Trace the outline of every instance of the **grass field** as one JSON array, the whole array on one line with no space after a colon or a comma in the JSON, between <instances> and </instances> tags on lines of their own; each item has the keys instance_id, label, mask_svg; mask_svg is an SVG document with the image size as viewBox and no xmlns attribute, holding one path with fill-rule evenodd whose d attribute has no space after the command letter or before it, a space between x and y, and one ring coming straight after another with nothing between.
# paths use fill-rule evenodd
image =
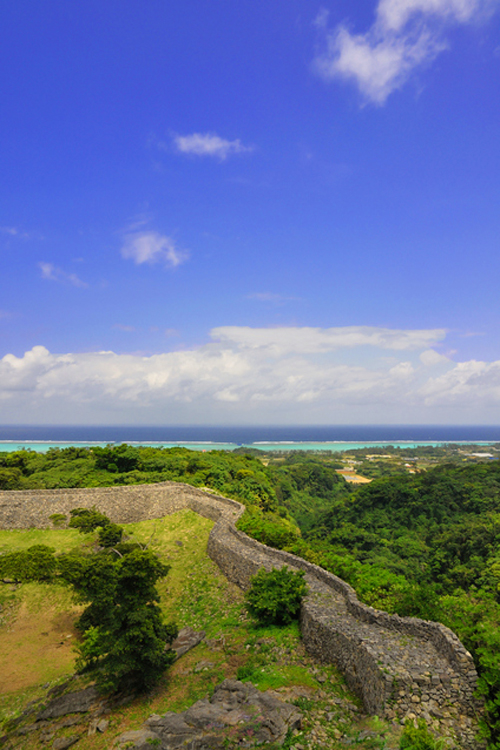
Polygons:
<instances>
[{"instance_id":1,"label":"grass field","mask_svg":"<svg viewBox=\"0 0 500 750\"><path fill-rule=\"evenodd\" d=\"M356 700L347 690L341 677L332 666L316 665L303 650L297 625L281 628L257 628L249 620L244 610L242 592L226 580L205 552L212 522L190 511L183 511L163 519L127 525L127 533L148 544L172 567L169 574L159 585L162 607L167 620L175 620L179 628L189 626L206 632L206 640L176 662L153 692L113 711L108 717L110 725L105 734L88 735L85 724L55 729L55 738L77 733L82 735L77 746L80 750L103 750L113 747L116 737L125 731L138 728L151 714L183 710L197 700L209 695L215 686L226 677L248 679L261 689L274 689L285 699L293 700L308 712L304 730L296 741L308 748L346 748L342 736L364 749L397 748L398 729L361 715ZM78 636L73 625L79 611L72 602L69 590L62 586L26 584L14 589L10 586L1 586L2 622L0 630L0 722L17 716L27 702L45 694L46 690L72 674L75 657L72 646ZM24 548L36 543L47 544L62 552L91 541L74 530L0 531L0 552ZM40 742L40 732L33 732L23 737L17 737L15 747L24 750L47 747Z\"/></svg>"}]
</instances>

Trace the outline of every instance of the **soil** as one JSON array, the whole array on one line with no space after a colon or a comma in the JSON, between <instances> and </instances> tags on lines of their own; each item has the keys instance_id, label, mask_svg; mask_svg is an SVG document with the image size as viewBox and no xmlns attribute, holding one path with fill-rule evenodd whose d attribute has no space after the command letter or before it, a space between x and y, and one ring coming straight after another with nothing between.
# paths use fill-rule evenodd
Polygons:
<instances>
[{"instance_id":1,"label":"soil","mask_svg":"<svg viewBox=\"0 0 500 750\"><path fill-rule=\"evenodd\" d=\"M2 648L0 652L0 673L2 677L0 684L0 695L23 690L30 686L58 678L61 674L74 672L75 653L72 647L77 638L77 632L73 626L78 614L77 607L68 612L59 612L55 607L46 609L42 615L32 613L24 602L18 610L17 614L2 632Z\"/></svg>"}]
</instances>

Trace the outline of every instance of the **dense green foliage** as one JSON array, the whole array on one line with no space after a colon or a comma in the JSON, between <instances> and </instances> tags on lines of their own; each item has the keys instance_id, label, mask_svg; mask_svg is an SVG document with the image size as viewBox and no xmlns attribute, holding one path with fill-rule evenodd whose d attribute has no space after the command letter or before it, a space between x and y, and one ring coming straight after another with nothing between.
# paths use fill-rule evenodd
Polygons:
<instances>
[{"instance_id":1,"label":"dense green foliage","mask_svg":"<svg viewBox=\"0 0 500 750\"><path fill-rule=\"evenodd\" d=\"M169 568L148 550L135 549L122 557L117 557L109 553L82 557L67 555L60 560L60 566L63 577L72 585L81 602L89 602L77 624L84 635L76 668L83 672L90 672L103 691L114 691L125 688L141 691L149 689L157 682L166 668L174 659L174 652L165 649L166 643L171 643L177 632L175 626L164 624L158 604L159 598L154 584L168 573Z\"/></svg>"},{"instance_id":2,"label":"dense green foliage","mask_svg":"<svg viewBox=\"0 0 500 750\"><path fill-rule=\"evenodd\" d=\"M238 524L243 531L271 546L288 550L327 568L352 584L363 601L388 611L442 621L454 630L473 654L480 676L480 687L488 706L487 734L491 748L500 748L500 461L475 462L457 450L426 447L404 451L404 458L438 460L441 454L454 462L412 474L401 473L401 463L390 466L403 452L389 447L351 452L366 475L392 473L353 490L335 470L339 460L334 456L319 456L297 452L261 461L255 451L196 453L183 448L167 449L134 447L125 445L104 448L49 450L45 455L27 451L0 455L0 489L104 486L173 480L211 489L244 502L248 509ZM126 555L132 548L119 539L112 524L97 526L101 546L110 550L104 554L120 559L113 550ZM45 560L46 576L52 576L49 552L35 553ZM72 517L71 525L90 523L92 519ZM2 578L9 578L5 555L0 572ZM383 453L390 457L385 465L377 457ZM20 570L20 561L11 560L11 568ZM28 572L34 559L23 562Z\"/></svg>"},{"instance_id":3,"label":"dense green foliage","mask_svg":"<svg viewBox=\"0 0 500 750\"><path fill-rule=\"evenodd\" d=\"M57 574L57 561L54 554L55 550L45 545L40 544L32 545L28 550L9 553L0 555L0 579L5 583L16 583L36 581L45 582L49 582L53 581Z\"/></svg>"},{"instance_id":4,"label":"dense green foliage","mask_svg":"<svg viewBox=\"0 0 500 750\"><path fill-rule=\"evenodd\" d=\"M111 522L109 518L97 510L94 505L91 509L83 508L76 508L70 511L70 517L69 526L77 529L82 533L89 533L99 528L103 528L109 525Z\"/></svg>"},{"instance_id":5,"label":"dense green foliage","mask_svg":"<svg viewBox=\"0 0 500 750\"><path fill-rule=\"evenodd\" d=\"M293 620L298 618L302 598L307 592L307 586L304 580L304 571L295 572L285 566L280 569L275 569L268 571L261 569L251 580L251 586L245 596L246 606L249 612L260 624L265 625L273 624L282 625L290 624Z\"/></svg>"},{"instance_id":6,"label":"dense green foliage","mask_svg":"<svg viewBox=\"0 0 500 750\"><path fill-rule=\"evenodd\" d=\"M159 560L153 552L131 542L122 543L123 529L95 510L78 508L72 511L70 525L76 526L84 534L98 529L101 548L94 552L87 550L56 555L53 549L44 545L34 545L26 550L0 555L0 576L5 582L58 581L71 586L79 602L87 605L76 624L83 636L78 648L77 670L91 674L103 692L122 690L144 691L154 686L175 657L174 651L166 648L178 634L174 624L164 624L158 604L159 598L155 583L167 575L170 568Z\"/></svg>"},{"instance_id":7,"label":"dense green foliage","mask_svg":"<svg viewBox=\"0 0 500 750\"><path fill-rule=\"evenodd\" d=\"M93 487L158 482L167 480L185 482L194 486L207 486L227 496L238 498L246 504L256 504L265 509L273 509L276 505L276 495L268 472L259 460L248 455L233 455L223 451L195 452L182 448L168 449L119 445L106 447L50 449L44 454L26 450L9 453L0 453L0 489L16 489L74 487Z\"/></svg>"},{"instance_id":8,"label":"dense green foliage","mask_svg":"<svg viewBox=\"0 0 500 750\"><path fill-rule=\"evenodd\" d=\"M487 701L488 721L486 731L492 749L500 746L500 462L491 462L472 465L442 465L423 473L379 479L361 487L349 497L335 500L328 511L316 516L313 526L304 531L304 544L310 546L320 557L320 563L352 584L362 599L368 603L400 614L439 620L453 629L473 655L480 675L480 688Z\"/></svg>"},{"instance_id":9,"label":"dense green foliage","mask_svg":"<svg viewBox=\"0 0 500 750\"><path fill-rule=\"evenodd\" d=\"M238 528L264 544L279 549L287 549L293 546L299 539L301 535L300 529L293 521L271 512L264 513L257 506L249 506L238 524Z\"/></svg>"},{"instance_id":10,"label":"dense green foliage","mask_svg":"<svg viewBox=\"0 0 500 750\"><path fill-rule=\"evenodd\" d=\"M350 491L343 477L336 472L338 464L321 462L307 454L297 452L289 457L286 461L277 465L270 465L268 469L276 494L278 502L281 506L285 506L304 532L314 525L317 515L328 510L335 499L348 496Z\"/></svg>"},{"instance_id":11,"label":"dense green foliage","mask_svg":"<svg viewBox=\"0 0 500 750\"><path fill-rule=\"evenodd\" d=\"M412 721L407 721L399 745L399 750L444 750L446 742L442 739L435 739L428 729L423 719L420 718L416 727Z\"/></svg>"}]
</instances>

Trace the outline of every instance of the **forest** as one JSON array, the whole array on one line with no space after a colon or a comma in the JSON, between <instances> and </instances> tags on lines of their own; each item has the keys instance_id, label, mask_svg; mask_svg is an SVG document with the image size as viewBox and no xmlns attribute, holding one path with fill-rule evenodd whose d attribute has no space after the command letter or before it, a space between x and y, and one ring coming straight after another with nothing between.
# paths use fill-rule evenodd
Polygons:
<instances>
[{"instance_id":1,"label":"forest","mask_svg":"<svg viewBox=\"0 0 500 750\"><path fill-rule=\"evenodd\" d=\"M454 630L473 655L480 677L479 688L486 700L487 716L485 731L492 749L500 745L500 461L442 463L412 473L397 471L358 487L349 485L337 470L338 464L302 452L276 459L235 451L193 452L183 448L165 449L122 445L105 447L53 449L44 454L27 451L0 454L0 489L11 489L111 486L172 480L209 488L245 503L246 509L238 527L262 542L294 553L323 566L350 583L364 602L390 612L440 621Z\"/></svg>"}]
</instances>

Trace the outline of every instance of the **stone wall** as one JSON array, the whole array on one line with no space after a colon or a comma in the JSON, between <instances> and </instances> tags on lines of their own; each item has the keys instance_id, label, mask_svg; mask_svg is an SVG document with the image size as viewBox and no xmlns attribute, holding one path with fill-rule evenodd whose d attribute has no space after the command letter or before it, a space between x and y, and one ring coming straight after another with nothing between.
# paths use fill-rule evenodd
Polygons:
<instances>
[{"instance_id":1,"label":"stone wall","mask_svg":"<svg viewBox=\"0 0 500 750\"><path fill-rule=\"evenodd\" d=\"M187 507L215 522L209 538L207 551L229 580L246 590L252 577L261 567L268 569L285 565L305 571L309 592L303 603L301 614L301 629L306 648L318 659L335 663L345 676L349 685L359 696L368 712L399 720L423 716L435 729L455 736L461 747L476 750L483 745L474 740L478 714L483 706L473 695L477 677L472 658L452 631L440 624L381 612L360 602L351 586L336 576L319 567L288 553L267 547L236 529L235 523L245 509L240 503L181 483L165 482L160 484L104 488L14 491L0 491L0 527L15 529L51 526L50 515L57 512L68 514L72 508L96 506L116 523L124 523L162 517Z\"/></svg>"}]
</instances>

